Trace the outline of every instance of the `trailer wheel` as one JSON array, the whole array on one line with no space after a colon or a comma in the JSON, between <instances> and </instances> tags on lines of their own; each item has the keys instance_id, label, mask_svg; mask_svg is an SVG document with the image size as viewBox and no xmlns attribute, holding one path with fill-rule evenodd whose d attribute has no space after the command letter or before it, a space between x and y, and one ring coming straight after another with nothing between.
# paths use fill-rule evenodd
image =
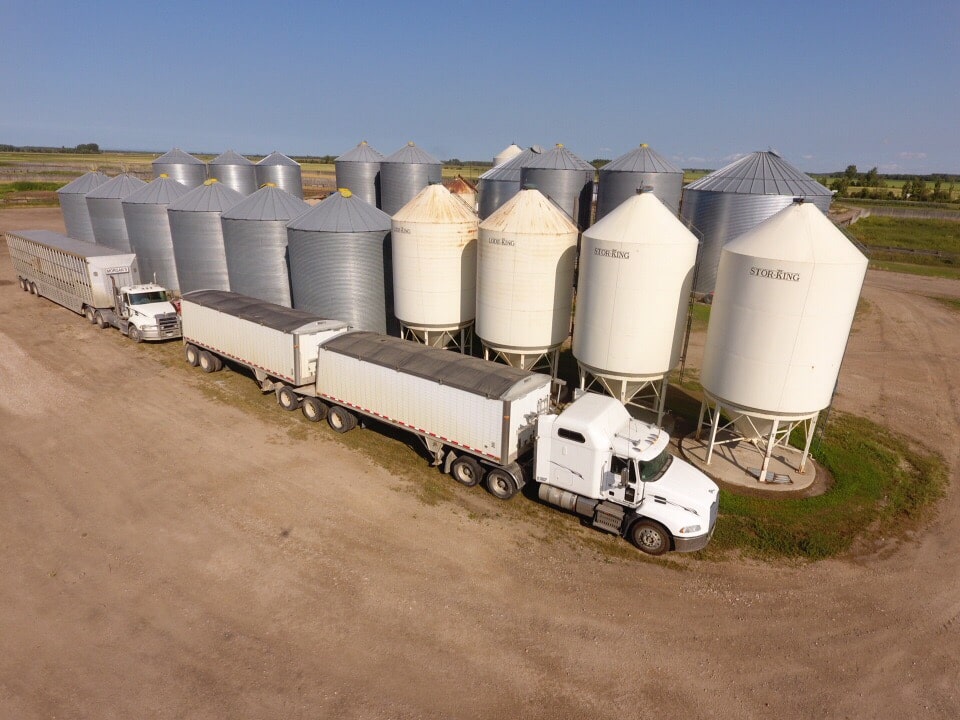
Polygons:
<instances>
[{"instance_id":1,"label":"trailer wheel","mask_svg":"<svg viewBox=\"0 0 960 720\"><path fill-rule=\"evenodd\" d=\"M19 279L19 283L21 290L26 291L30 290L29 289L27 281L23 278L21 277L17 279Z\"/></svg>"},{"instance_id":2,"label":"trailer wheel","mask_svg":"<svg viewBox=\"0 0 960 720\"><path fill-rule=\"evenodd\" d=\"M305 418L312 422L319 422L327 417L327 406L317 398L308 396L303 398L301 402L301 411Z\"/></svg>"},{"instance_id":3,"label":"trailer wheel","mask_svg":"<svg viewBox=\"0 0 960 720\"><path fill-rule=\"evenodd\" d=\"M483 475L483 469L476 459L468 455L463 455L454 460L450 468L450 474L457 482L468 487L476 486L480 481Z\"/></svg>"},{"instance_id":4,"label":"trailer wheel","mask_svg":"<svg viewBox=\"0 0 960 720\"><path fill-rule=\"evenodd\" d=\"M289 386L283 386L277 390L277 397L279 405L285 410L290 411L294 411L300 407L300 398Z\"/></svg>"},{"instance_id":5,"label":"trailer wheel","mask_svg":"<svg viewBox=\"0 0 960 720\"><path fill-rule=\"evenodd\" d=\"M671 543L669 534L660 524L648 520L641 520L633 524L629 530L629 539L636 547L645 553L656 556L666 553L670 548Z\"/></svg>"},{"instance_id":6,"label":"trailer wheel","mask_svg":"<svg viewBox=\"0 0 960 720\"><path fill-rule=\"evenodd\" d=\"M205 350L199 351L198 360L199 366L204 373L211 373L215 372L219 369L218 364L218 358L213 354Z\"/></svg>"},{"instance_id":7,"label":"trailer wheel","mask_svg":"<svg viewBox=\"0 0 960 720\"><path fill-rule=\"evenodd\" d=\"M132 323L128 325L127 332L127 337L134 342L141 343L143 339L140 330Z\"/></svg>"},{"instance_id":8,"label":"trailer wheel","mask_svg":"<svg viewBox=\"0 0 960 720\"><path fill-rule=\"evenodd\" d=\"M514 496L519 489L516 480L507 472L500 468L493 468L488 473L486 479L486 485L488 490L496 497L501 500L508 500Z\"/></svg>"},{"instance_id":9,"label":"trailer wheel","mask_svg":"<svg viewBox=\"0 0 960 720\"><path fill-rule=\"evenodd\" d=\"M98 328L102 330L108 328L108 323L100 312L96 310L94 321Z\"/></svg>"},{"instance_id":10,"label":"trailer wheel","mask_svg":"<svg viewBox=\"0 0 960 720\"><path fill-rule=\"evenodd\" d=\"M199 364L199 351L197 347L189 343L185 345L184 352L186 362L193 367L197 367Z\"/></svg>"},{"instance_id":11,"label":"trailer wheel","mask_svg":"<svg viewBox=\"0 0 960 720\"><path fill-rule=\"evenodd\" d=\"M37 287L35 283L31 282L29 284L29 291L32 295L37 296L39 296L39 292Z\"/></svg>"},{"instance_id":12,"label":"trailer wheel","mask_svg":"<svg viewBox=\"0 0 960 720\"><path fill-rule=\"evenodd\" d=\"M351 413L345 409L339 406L333 406L328 409L327 420L329 425L334 431L343 434L355 428L357 424L357 418Z\"/></svg>"},{"instance_id":13,"label":"trailer wheel","mask_svg":"<svg viewBox=\"0 0 960 720\"><path fill-rule=\"evenodd\" d=\"M87 306L84 311L84 317L92 324L96 324L96 319L94 311L91 307Z\"/></svg>"}]
</instances>

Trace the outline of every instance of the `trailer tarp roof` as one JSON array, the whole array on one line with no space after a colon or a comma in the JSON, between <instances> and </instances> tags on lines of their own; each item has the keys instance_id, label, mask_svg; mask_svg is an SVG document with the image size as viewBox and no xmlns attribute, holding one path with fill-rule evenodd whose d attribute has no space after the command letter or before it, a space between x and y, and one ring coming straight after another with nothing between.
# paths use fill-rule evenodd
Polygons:
<instances>
[{"instance_id":1,"label":"trailer tarp roof","mask_svg":"<svg viewBox=\"0 0 960 720\"><path fill-rule=\"evenodd\" d=\"M307 325L316 324L321 325L317 329L331 330L349 327L346 322L326 319L311 313L271 303L229 291L211 290L199 290L183 294L183 300L187 301L283 332L291 332Z\"/></svg>"},{"instance_id":2,"label":"trailer tarp roof","mask_svg":"<svg viewBox=\"0 0 960 720\"><path fill-rule=\"evenodd\" d=\"M519 391L551 384L549 376L507 366L460 354L456 352L422 345L409 341L365 331L356 331L339 335L323 343L323 349L395 370L402 373L435 381L439 383L490 398L509 399Z\"/></svg>"}]
</instances>

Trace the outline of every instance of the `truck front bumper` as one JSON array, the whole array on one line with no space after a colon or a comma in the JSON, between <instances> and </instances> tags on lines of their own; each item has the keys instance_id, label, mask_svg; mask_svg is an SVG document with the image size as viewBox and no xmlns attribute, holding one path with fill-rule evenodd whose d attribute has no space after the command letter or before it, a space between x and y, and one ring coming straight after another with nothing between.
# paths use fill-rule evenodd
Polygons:
<instances>
[{"instance_id":1,"label":"truck front bumper","mask_svg":"<svg viewBox=\"0 0 960 720\"><path fill-rule=\"evenodd\" d=\"M703 549L709 542L713 533L711 527L711 531L703 535L692 537L673 537L674 547L675 552L693 552Z\"/></svg>"}]
</instances>

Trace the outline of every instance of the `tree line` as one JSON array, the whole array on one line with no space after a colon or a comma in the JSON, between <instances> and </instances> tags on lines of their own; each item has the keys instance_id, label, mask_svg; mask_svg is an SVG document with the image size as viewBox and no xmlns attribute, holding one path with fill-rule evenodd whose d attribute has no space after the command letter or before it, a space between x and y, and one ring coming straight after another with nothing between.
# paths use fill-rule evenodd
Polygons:
<instances>
[{"instance_id":1,"label":"tree line","mask_svg":"<svg viewBox=\"0 0 960 720\"><path fill-rule=\"evenodd\" d=\"M0 144L0 152L51 153L68 153L91 154L98 154L102 151L97 143L83 143L71 148L64 146L58 147L36 146L17 146L6 144Z\"/></svg>"},{"instance_id":2,"label":"tree line","mask_svg":"<svg viewBox=\"0 0 960 720\"><path fill-rule=\"evenodd\" d=\"M960 181L960 175L950 174L909 175L905 174L880 174L875 166L865 173L859 171L856 165L850 165L841 173L834 173L817 178L821 183L836 192L837 197L873 199L898 199L922 202L960 202L960 198L954 199L955 184ZM902 182L899 193L889 185L890 181Z\"/></svg>"}]
</instances>

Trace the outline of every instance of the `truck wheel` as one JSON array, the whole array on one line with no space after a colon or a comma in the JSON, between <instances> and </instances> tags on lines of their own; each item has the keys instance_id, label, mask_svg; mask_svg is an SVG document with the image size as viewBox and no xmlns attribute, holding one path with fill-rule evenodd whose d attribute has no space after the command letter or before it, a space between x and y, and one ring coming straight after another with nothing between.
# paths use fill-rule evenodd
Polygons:
<instances>
[{"instance_id":1,"label":"truck wheel","mask_svg":"<svg viewBox=\"0 0 960 720\"><path fill-rule=\"evenodd\" d=\"M186 361L190 366L195 367L199 366L199 351L197 347L191 344L185 344L184 353Z\"/></svg>"},{"instance_id":2,"label":"truck wheel","mask_svg":"<svg viewBox=\"0 0 960 720\"><path fill-rule=\"evenodd\" d=\"M29 290L31 294L35 296L39 296L39 292L35 283L31 282L29 284Z\"/></svg>"},{"instance_id":3,"label":"truck wheel","mask_svg":"<svg viewBox=\"0 0 960 720\"><path fill-rule=\"evenodd\" d=\"M316 398L307 396L303 398L301 402L301 411L305 418L312 422L319 422L327 417L327 406L322 402Z\"/></svg>"},{"instance_id":4,"label":"truck wheel","mask_svg":"<svg viewBox=\"0 0 960 720\"><path fill-rule=\"evenodd\" d=\"M211 373L215 372L219 369L218 366L217 357L211 353L205 350L199 352L198 357L198 364L202 371L206 373Z\"/></svg>"},{"instance_id":5,"label":"truck wheel","mask_svg":"<svg viewBox=\"0 0 960 720\"><path fill-rule=\"evenodd\" d=\"M102 330L108 328L108 323L100 312L96 310L94 321L98 328Z\"/></svg>"},{"instance_id":6,"label":"truck wheel","mask_svg":"<svg viewBox=\"0 0 960 720\"><path fill-rule=\"evenodd\" d=\"M138 343L142 342L142 335L140 331L136 326L131 323L128 325L127 332L127 337L134 342Z\"/></svg>"},{"instance_id":7,"label":"truck wheel","mask_svg":"<svg viewBox=\"0 0 960 720\"><path fill-rule=\"evenodd\" d=\"M289 386L282 386L277 392L277 396L278 402L283 409L289 411L294 411L300 407L300 398Z\"/></svg>"},{"instance_id":8,"label":"truck wheel","mask_svg":"<svg viewBox=\"0 0 960 720\"><path fill-rule=\"evenodd\" d=\"M670 548L670 537L666 530L659 524L648 520L641 520L633 524L629 530L629 539L635 546L645 553L656 556L666 553Z\"/></svg>"},{"instance_id":9,"label":"truck wheel","mask_svg":"<svg viewBox=\"0 0 960 720\"><path fill-rule=\"evenodd\" d=\"M327 419L329 426L335 431L342 434L356 427L357 423L357 418L351 413L345 409L339 406L333 406L329 408Z\"/></svg>"},{"instance_id":10,"label":"truck wheel","mask_svg":"<svg viewBox=\"0 0 960 720\"><path fill-rule=\"evenodd\" d=\"M29 287L27 282L23 277L19 278L19 283L21 290L26 291L24 292L29 291Z\"/></svg>"},{"instance_id":11,"label":"truck wheel","mask_svg":"<svg viewBox=\"0 0 960 720\"><path fill-rule=\"evenodd\" d=\"M92 308L88 306L85 308L84 313L85 318L92 324L96 324L96 319L95 314Z\"/></svg>"},{"instance_id":12,"label":"truck wheel","mask_svg":"<svg viewBox=\"0 0 960 720\"><path fill-rule=\"evenodd\" d=\"M498 468L493 468L488 473L486 479L486 485L488 490L496 497L501 500L507 500L513 497L519 489L516 481L509 473L502 469Z\"/></svg>"},{"instance_id":13,"label":"truck wheel","mask_svg":"<svg viewBox=\"0 0 960 720\"><path fill-rule=\"evenodd\" d=\"M450 472L453 478L459 483L468 487L472 487L478 484L482 478L483 472L482 468L477 460L470 456L465 455L457 458L451 465Z\"/></svg>"}]
</instances>

